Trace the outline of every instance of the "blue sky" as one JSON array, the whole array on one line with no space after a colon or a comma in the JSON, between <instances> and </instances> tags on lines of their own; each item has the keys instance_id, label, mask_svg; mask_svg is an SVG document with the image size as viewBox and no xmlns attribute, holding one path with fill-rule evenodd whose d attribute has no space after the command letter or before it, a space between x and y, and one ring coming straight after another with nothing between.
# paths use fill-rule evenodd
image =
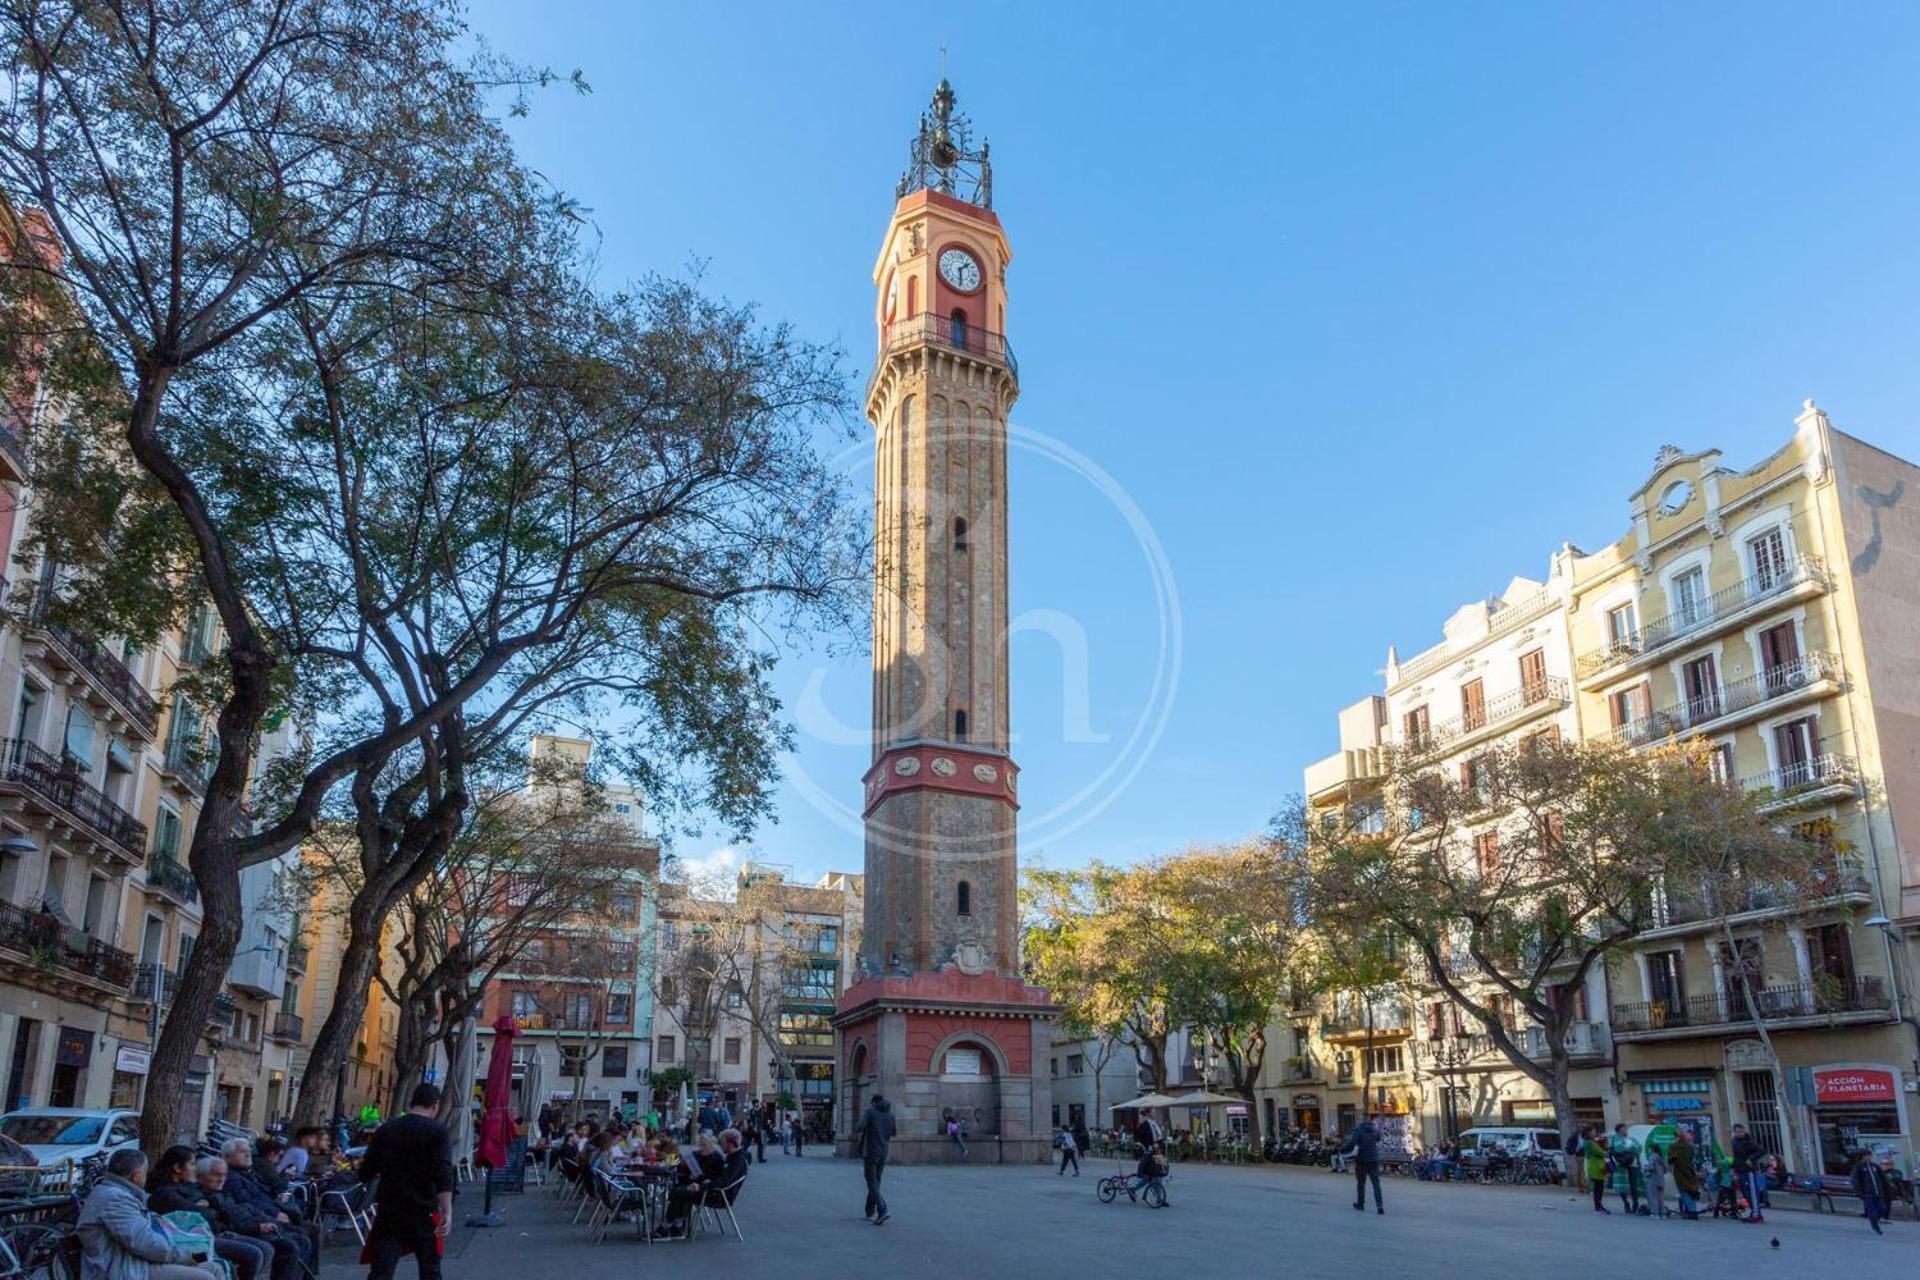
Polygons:
<instances>
[{"instance_id":1,"label":"blue sky","mask_svg":"<svg viewBox=\"0 0 1920 1280\"><path fill-rule=\"evenodd\" d=\"M1590 548L1617 538L1658 446L1717 447L1741 467L1782 445L1803 397L1815 395L1840 427L1908 457L1920 456L1920 236L1919 98L1911 92L1920 13L1915 5L1332 5L1171 10L1163 6L487 3L473 9L474 27L510 57L585 73L593 94L543 93L517 129L526 159L592 208L607 282L704 261L709 286L846 349L850 376L864 380L873 348L871 270L915 121L938 77L943 42L962 107L994 145L996 205L1014 245L1008 327L1024 376L1014 424L1089 458L1132 503L1164 553L1181 624L1177 689L1157 702L1173 618L1136 531L1110 497L1047 454L1021 449L1012 459L1012 613L1076 626L1086 639L1087 679L1063 679L1059 645L1032 631L1013 641L1015 754L1023 766L1023 855L1056 865L1144 855L1257 830L1335 743L1334 712L1375 687L1388 644L1424 649L1456 606L1543 570L1562 540ZM779 798L779 822L758 832L752 853L808 875L861 864L854 806L867 752L820 727L866 721L865 658L801 650L784 655L780 689L806 724ZM679 840L684 856L710 856L712 835Z\"/></svg>"}]
</instances>

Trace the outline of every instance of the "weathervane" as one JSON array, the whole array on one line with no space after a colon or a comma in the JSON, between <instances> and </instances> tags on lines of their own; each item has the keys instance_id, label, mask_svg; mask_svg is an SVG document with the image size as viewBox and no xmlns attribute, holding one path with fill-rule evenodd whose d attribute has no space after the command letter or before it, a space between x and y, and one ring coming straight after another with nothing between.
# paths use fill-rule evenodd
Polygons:
<instances>
[{"instance_id":1,"label":"weathervane","mask_svg":"<svg viewBox=\"0 0 1920 1280\"><path fill-rule=\"evenodd\" d=\"M972 126L965 114L956 114L956 96L945 73L946 47L941 45L942 76L932 96L930 113L921 114L918 134L911 145L909 166L897 184L896 195L902 197L915 190L929 189L970 202L984 208L992 207L992 185L989 144L983 141L977 151L972 149Z\"/></svg>"}]
</instances>

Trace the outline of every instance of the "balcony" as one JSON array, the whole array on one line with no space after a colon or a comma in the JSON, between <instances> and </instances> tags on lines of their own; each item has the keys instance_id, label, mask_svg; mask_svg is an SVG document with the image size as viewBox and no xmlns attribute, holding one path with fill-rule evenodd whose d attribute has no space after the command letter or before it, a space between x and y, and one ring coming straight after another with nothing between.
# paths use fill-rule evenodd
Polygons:
<instances>
[{"instance_id":1,"label":"balcony","mask_svg":"<svg viewBox=\"0 0 1920 1280\"><path fill-rule=\"evenodd\" d=\"M1425 733L1404 742L1405 749L1418 755L1430 755L1446 750L1462 749L1543 713L1564 708L1570 701L1570 684L1562 677L1546 677L1490 699L1479 709L1434 726Z\"/></svg>"},{"instance_id":2,"label":"balcony","mask_svg":"<svg viewBox=\"0 0 1920 1280\"><path fill-rule=\"evenodd\" d=\"M294 942L289 945L287 956L287 968L289 972L303 975L307 972L310 958L310 950L307 944L303 942Z\"/></svg>"},{"instance_id":3,"label":"balcony","mask_svg":"<svg viewBox=\"0 0 1920 1280\"><path fill-rule=\"evenodd\" d=\"M1829 584L1823 567L1816 558L1802 555L1784 569L1750 577L1684 609L1650 621L1634 635L1582 656L1577 671L1581 681L1596 680L1643 666L1682 643L1704 639L1785 601L1815 594Z\"/></svg>"},{"instance_id":4,"label":"balcony","mask_svg":"<svg viewBox=\"0 0 1920 1280\"><path fill-rule=\"evenodd\" d=\"M1863 860L1853 855L1814 851L1809 854L1815 865L1800 883L1786 887L1762 884L1738 884L1729 889L1729 900L1720 904L1704 886L1656 889L1652 899L1654 931L1717 922L1723 914L1736 920L1747 915L1795 910L1833 899L1871 900L1872 885Z\"/></svg>"},{"instance_id":5,"label":"balcony","mask_svg":"<svg viewBox=\"0 0 1920 1280\"><path fill-rule=\"evenodd\" d=\"M1331 1040L1400 1038L1409 1034L1411 1025L1409 1014L1403 1009L1378 1009L1373 1012L1371 1029L1366 1011L1339 1012L1329 1015L1321 1021L1322 1036Z\"/></svg>"},{"instance_id":6,"label":"balcony","mask_svg":"<svg viewBox=\"0 0 1920 1280\"><path fill-rule=\"evenodd\" d=\"M1682 736L1713 733L1736 725L1762 711L1770 711L1802 699L1837 691L1843 678L1841 663L1833 654L1812 653L1726 685L1713 692L1670 705L1646 717L1616 726L1601 737L1635 747Z\"/></svg>"},{"instance_id":7,"label":"balcony","mask_svg":"<svg viewBox=\"0 0 1920 1280\"><path fill-rule=\"evenodd\" d=\"M956 324L951 318L930 313L923 313L886 326L879 359L868 386L869 395L885 366L886 356L919 344L927 344L1003 367L1018 381L1018 363L1005 335L968 324Z\"/></svg>"},{"instance_id":8,"label":"balcony","mask_svg":"<svg viewBox=\"0 0 1920 1280\"><path fill-rule=\"evenodd\" d=\"M237 1005L235 999L230 993L223 991L216 994L208 1015L208 1026L212 1029L223 1029L231 1026Z\"/></svg>"},{"instance_id":9,"label":"balcony","mask_svg":"<svg viewBox=\"0 0 1920 1280\"><path fill-rule=\"evenodd\" d=\"M196 796L204 796L210 768L199 743L180 736L169 742L166 748L163 770L166 775Z\"/></svg>"},{"instance_id":10,"label":"balcony","mask_svg":"<svg viewBox=\"0 0 1920 1280\"><path fill-rule=\"evenodd\" d=\"M22 954L32 968L53 975L76 976L117 991L126 991L135 973L133 956L65 925L49 913L31 911L13 903L0 900L0 946Z\"/></svg>"},{"instance_id":11,"label":"balcony","mask_svg":"<svg viewBox=\"0 0 1920 1280\"><path fill-rule=\"evenodd\" d=\"M152 741L158 725L158 705L128 668L91 635L47 618L44 600L35 605L26 630L29 641L39 643L48 666L79 673L109 710L143 741Z\"/></svg>"},{"instance_id":12,"label":"balcony","mask_svg":"<svg viewBox=\"0 0 1920 1280\"><path fill-rule=\"evenodd\" d=\"M78 767L23 739L0 740L0 790L22 795L28 809L41 808L51 816L73 824L80 833L96 840L110 856L122 857L137 865L144 859L148 835L147 827L97 789L84 781Z\"/></svg>"},{"instance_id":13,"label":"balcony","mask_svg":"<svg viewBox=\"0 0 1920 1280\"><path fill-rule=\"evenodd\" d=\"M1577 1020L1568 1025L1563 1042L1570 1058L1606 1058L1610 1052L1608 1029L1605 1023ZM1543 1061L1551 1056L1550 1041L1545 1027L1530 1024L1522 1033L1521 1046L1529 1058Z\"/></svg>"},{"instance_id":14,"label":"balcony","mask_svg":"<svg viewBox=\"0 0 1920 1280\"><path fill-rule=\"evenodd\" d=\"M1288 1083L1316 1080L1323 1076L1323 1068L1311 1054L1301 1054L1290 1058L1284 1063L1283 1078Z\"/></svg>"},{"instance_id":15,"label":"balcony","mask_svg":"<svg viewBox=\"0 0 1920 1280\"><path fill-rule=\"evenodd\" d=\"M1350 788L1384 780L1387 774L1387 752L1381 747L1366 747L1352 750L1343 750L1308 766L1305 772L1306 795L1311 802L1346 793Z\"/></svg>"},{"instance_id":16,"label":"balcony","mask_svg":"<svg viewBox=\"0 0 1920 1280\"><path fill-rule=\"evenodd\" d=\"M1847 982L1835 980L1761 988L1754 992L1754 1002L1764 1024L1819 1026L1887 1020L1893 1016L1893 1005L1886 983L1878 978L1862 978ZM1720 1034L1731 1028L1751 1025L1744 1000L1736 991L1689 997L1671 1003L1662 1001L1614 1005L1610 1026L1615 1037L1621 1040L1675 1038L1703 1034Z\"/></svg>"},{"instance_id":17,"label":"balcony","mask_svg":"<svg viewBox=\"0 0 1920 1280\"><path fill-rule=\"evenodd\" d=\"M1848 798L1857 794L1858 767L1852 757L1828 753L1811 760L1740 779L1740 786L1749 791L1770 793L1758 807L1760 812L1772 812L1825 801Z\"/></svg>"},{"instance_id":18,"label":"balcony","mask_svg":"<svg viewBox=\"0 0 1920 1280\"><path fill-rule=\"evenodd\" d=\"M268 1033L269 1037L276 1041L286 1043L299 1043L303 1039L304 1021L298 1014L281 1012L275 1016Z\"/></svg>"},{"instance_id":19,"label":"balcony","mask_svg":"<svg viewBox=\"0 0 1920 1280\"><path fill-rule=\"evenodd\" d=\"M171 1004L179 984L179 976L177 971L151 962L139 964L134 976L129 997L132 1002L139 1004L154 1004L157 988L163 1008Z\"/></svg>"},{"instance_id":20,"label":"balcony","mask_svg":"<svg viewBox=\"0 0 1920 1280\"><path fill-rule=\"evenodd\" d=\"M198 885L191 871L179 861L172 849L164 852L157 852L149 859L146 869L146 882L149 889L182 905L189 905L198 900Z\"/></svg>"}]
</instances>

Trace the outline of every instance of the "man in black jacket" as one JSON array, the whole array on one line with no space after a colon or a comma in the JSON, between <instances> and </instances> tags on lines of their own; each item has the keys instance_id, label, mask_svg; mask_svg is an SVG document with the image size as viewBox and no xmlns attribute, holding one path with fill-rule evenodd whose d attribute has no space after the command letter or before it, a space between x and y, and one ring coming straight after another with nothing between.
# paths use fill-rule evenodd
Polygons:
<instances>
[{"instance_id":1,"label":"man in black jacket","mask_svg":"<svg viewBox=\"0 0 1920 1280\"><path fill-rule=\"evenodd\" d=\"M1759 1165L1765 1154L1765 1149L1750 1135L1744 1125L1734 1125L1731 1137L1731 1169L1740 1192L1748 1197L1750 1212L1745 1221L1755 1223L1764 1222L1761 1195L1757 1173Z\"/></svg>"},{"instance_id":2,"label":"man in black jacket","mask_svg":"<svg viewBox=\"0 0 1920 1280\"><path fill-rule=\"evenodd\" d=\"M433 1084L423 1083L411 1095L407 1114L389 1120L375 1130L359 1169L363 1183L379 1179L375 1197L377 1212L367 1245L372 1257L369 1280L391 1280L400 1256L411 1250L417 1259L421 1280L440 1280L440 1245L450 1231L454 1177L449 1133L435 1118L441 1093Z\"/></svg>"},{"instance_id":3,"label":"man in black jacket","mask_svg":"<svg viewBox=\"0 0 1920 1280\"><path fill-rule=\"evenodd\" d=\"M867 1190L866 1215L876 1226L882 1225L891 1215L880 1188L885 1166L896 1127L889 1100L876 1093L856 1128L855 1145L862 1157Z\"/></svg>"},{"instance_id":4,"label":"man in black jacket","mask_svg":"<svg viewBox=\"0 0 1920 1280\"><path fill-rule=\"evenodd\" d=\"M317 1223L306 1222L300 1209L283 1196L285 1187L263 1178L255 1161L254 1147L247 1139L235 1138L225 1143L221 1152L228 1170L227 1189L230 1194L249 1202L280 1225L280 1232L295 1237L304 1243L302 1255L310 1270L317 1273L320 1253L320 1231Z\"/></svg>"},{"instance_id":5,"label":"man in black jacket","mask_svg":"<svg viewBox=\"0 0 1920 1280\"><path fill-rule=\"evenodd\" d=\"M1887 1216L1890 1194L1889 1183L1885 1172L1875 1160L1870 1150L1862 1149L1855 1152L1855 1162L1850 1174L1851 1187L1862 1202L1864 1213L1874 1234L1883 1234L1880 1221Z\"/></svg>"},{"instance_id":6,"label":"man in black jacket","mask_svg":"<svg viewBox=\"0 0 1920 1280\"><path fill-rule=\"evenodd\" d=\"M261 1208L253 1198L237 1191L226 1162L218 1157L204 1157L196 1163L197 1180L207 1199L230 1230L245 1239L263 1241L273 1250L272 1280L290 1280L302 1265L308 1263L305 1239L279 1221L273 1212Z\"/></svg>"},{"instance_id":7,"label":"man in black jacket","mask_svg":"<svg viewBox=\"0 0 1920 1280\"><path fill-rule=\"evenodd\" d=\"M1369 1112L1367 1117L1351 1130L1339 1150L1343 1154L1352 1153L1356 1183L1356 1210L1364 1212L1367 1186L1370 1180L1377 1214L1384 1215L1384 1208L1379 1170L1379 1147L1381 1136L1377 1112Z\"/></svg>"}]
</instances>

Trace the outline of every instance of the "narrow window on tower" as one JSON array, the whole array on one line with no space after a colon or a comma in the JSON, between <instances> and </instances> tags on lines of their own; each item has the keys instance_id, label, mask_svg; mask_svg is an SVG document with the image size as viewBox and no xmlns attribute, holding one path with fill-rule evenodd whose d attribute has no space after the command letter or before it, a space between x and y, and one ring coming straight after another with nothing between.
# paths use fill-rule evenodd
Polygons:
<instances>
[{"instance_id":1,"label":"narrow window on tower","mask_svg":"<svg viewBox=\"0 0 1920 1280\"><path fill-rule=\"evenodd\" d=\"M962 553L969 551L968 535L968 524L965 518L955 518L953 525L953 550Z\"/></svg>"},{"instance_id":2,"label":"narrow window on tower","mask_svg":"<svg viewBox=\"0 0 1920 1280\"><path fill-rule=\"evenodd\" d=\"M969 882L963 880L957 884L957 914L968 917L971 913L971 891Z\"/></svg>"},{"instance_id":3,"label":"narrow window on tower","mask_svg":"<svg viewBox=\"0 0 1920 1280\"><path fill-rule=\"evenodd\" d=\"M907 287L907 316L912 317L918 314L918 279L910 276Z\"/></svg>"},{"instance_id":4,"label":"narrow window on tower","mask_svg":"<svg viewBox=\"0 0 1920 1280\"><path fill-rule=\"evenodd\" d=\"M968 349L968 318L964 309L955 309L950 315L950 340L955 348L963 351Z\"/></svg>"},{"instance_id":5,"label":"narrow window on tower","mask_svg":"<svg viewBox=\"0 0 1920 1280\"><path fill-rule=\"evenodd\" d=\"M966 709L956 709L954 713L954 736L957 741L965 741L968 733L968 715Z\"/></svg>"}]
</instances>

